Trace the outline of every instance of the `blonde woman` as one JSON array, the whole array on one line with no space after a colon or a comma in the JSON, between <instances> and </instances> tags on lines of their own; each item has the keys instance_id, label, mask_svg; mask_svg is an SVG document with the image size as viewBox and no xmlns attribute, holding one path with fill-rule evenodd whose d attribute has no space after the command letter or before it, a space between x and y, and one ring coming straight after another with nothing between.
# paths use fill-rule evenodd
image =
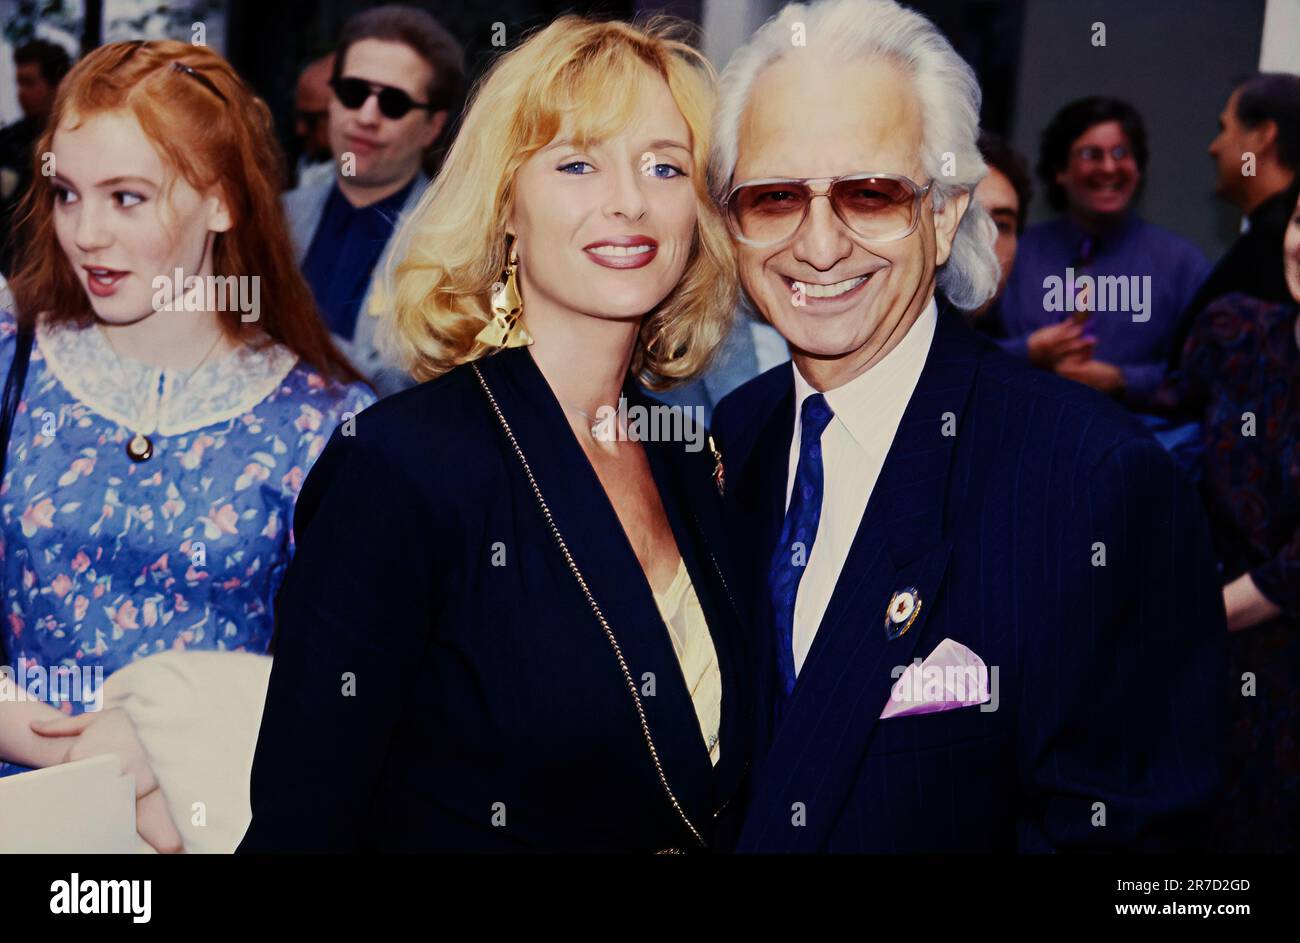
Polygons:
<instances>
[{"instance_id":1,"label":"blonde woman","mask_svg":"<svg viewBox=\"0 0 1300 943\"><path fill-rule=\"evenodd\" d=\"M704 180L713 96L712 70L666 21L641 27L563 17L500 59L478 89L444 169L401 232L387 291L394 349L423 384L369 409L352 438L334 437L304 487L296 520L297 553L280 603L275 662L252 777L253 819L241 851L654 851L724 846L751 750L751 657L729 580L717 503L726 475L702 430L652 409L633 381L660 389L700 374L728 327L737 291L727 235Z\"/></svg>"}]
</instances>

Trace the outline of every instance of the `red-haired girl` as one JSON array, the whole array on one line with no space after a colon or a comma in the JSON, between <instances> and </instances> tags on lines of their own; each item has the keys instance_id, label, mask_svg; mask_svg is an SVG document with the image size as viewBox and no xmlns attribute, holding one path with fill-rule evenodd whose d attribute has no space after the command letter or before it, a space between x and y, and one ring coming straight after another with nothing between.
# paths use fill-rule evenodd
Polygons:
<instances>
[{"instance_id":1,"label":"red-haired girl","mask_svg":"<svg viewBox=\"0 0 1300 943\"><path fill-rule=\"evenodd\" d=\"M109 44L89 54L63 81L51 120L37 147L38 173L25 202L23 255L11 285L18 315L4 319L0 371L29 362L10 431L0 505L3 554L4 658L31 699L0 699L0 768L0 775L111 750L136 774L140 833L157 848L178 845L144 753L120 710L90 711L88 688L66 681L107 675L144 656L178 649L265 652L271 639L273 600L291 553L290 522L299 486L330 434L374 399L331 343L294 261L278 202L281 166L268 110L215 51L171 40Z\"/></svg>"}]
</instances>

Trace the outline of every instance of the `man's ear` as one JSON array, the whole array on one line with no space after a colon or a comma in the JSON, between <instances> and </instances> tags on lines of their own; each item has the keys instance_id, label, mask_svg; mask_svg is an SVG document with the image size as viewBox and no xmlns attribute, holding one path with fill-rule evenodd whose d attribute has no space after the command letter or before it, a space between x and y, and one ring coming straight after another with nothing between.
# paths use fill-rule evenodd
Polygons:
<instances>
[{"instance_id":1,"label":"man's ear","mask_svg":"<svg viewBox=\"0 0 1300 943\"><path fill-rule=\"evenodd\" d=\"M971 199L971 193L967 191L960 191L947 198L942 209L934 212L934 220L936 243L936 254L935 263L936 267L945 264L949 257L958 227Z\"/></svg>"},{"instance_id":2,"label":"man's ear","mask_svg":"<svg viewBox=\"0 0 1300 943\"><path fill-rule=\"evenodd\" d=\"M1249 150L1258 156L1275 147L1278 131L1277 123L1272 120L1264 120L1254 128L1247 129L1246 142Z\"/></svg>"},{"instance_id":3,"label":"man's ear","mask_svg":"<svg viewBox=\"0 0 1300 943\"><path fill-rule=\"evenodd\" d=\"M427 149L441 134L449 118L449 113L446 109L434 113L426 124L422 133L421 150Z\"/></svg>"},{"instance_id":4,"label":"man's ear","mask_svg":"<svg viewBox=\"0 0 1300 943\"><path fill-rule=\"evenodd\" d=\"M217 188L212 191L206 200L208 211L207 229L212 232L227 232L233 227L233 218L221 189Z\"/></svg>"}]
</instances>

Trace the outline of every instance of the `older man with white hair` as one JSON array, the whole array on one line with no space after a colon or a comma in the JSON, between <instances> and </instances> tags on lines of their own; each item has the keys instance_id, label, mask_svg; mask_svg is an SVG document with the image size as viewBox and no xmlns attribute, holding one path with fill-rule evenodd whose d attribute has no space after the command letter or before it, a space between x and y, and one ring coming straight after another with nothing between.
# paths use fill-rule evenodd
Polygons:
<instances>
[{"instance_id":1,"label":"older man with white hair","mask_svg":"<svg viewBox=\"0 0 1300 943\"><path fill-rule=\"evenodd\" d=\"M969 195L986 170L977 148L980 91L971 70L929 20L889 0L829 0L787 6L737 52L723 75L713 179L736 242L744 288L757 309L788 340L794 360L749 382L722 402L714 415L726 493L747 576L768 700L759 714L767 755L755 768L739 850L887 852L1167 848L1197 839L1196 821L1214 796L1220 776L1224 617L1204 515L1192 491L1146 431L1102 395L1020 364L976 336L948 306L973 309L993 293L999 279L988 216Z\"/></svg>"}]
</instances>

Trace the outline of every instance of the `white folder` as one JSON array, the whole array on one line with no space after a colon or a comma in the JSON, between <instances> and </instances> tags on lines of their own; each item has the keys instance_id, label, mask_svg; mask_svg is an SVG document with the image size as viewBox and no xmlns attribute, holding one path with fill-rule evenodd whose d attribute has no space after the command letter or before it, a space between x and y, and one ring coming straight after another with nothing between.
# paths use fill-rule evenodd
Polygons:
<instances>
[{"instance_id":1,"label":"white folder","mask_svg":"<svg viewBox=\"0 0 1300 943\"><path fill-rule=\"evenodd\" d=\"M133 775L121 773L121 763L115 755L108 754L0 778L0 854L129 854L137 852L135 783Z\"/></svg>"}]
</instances>

